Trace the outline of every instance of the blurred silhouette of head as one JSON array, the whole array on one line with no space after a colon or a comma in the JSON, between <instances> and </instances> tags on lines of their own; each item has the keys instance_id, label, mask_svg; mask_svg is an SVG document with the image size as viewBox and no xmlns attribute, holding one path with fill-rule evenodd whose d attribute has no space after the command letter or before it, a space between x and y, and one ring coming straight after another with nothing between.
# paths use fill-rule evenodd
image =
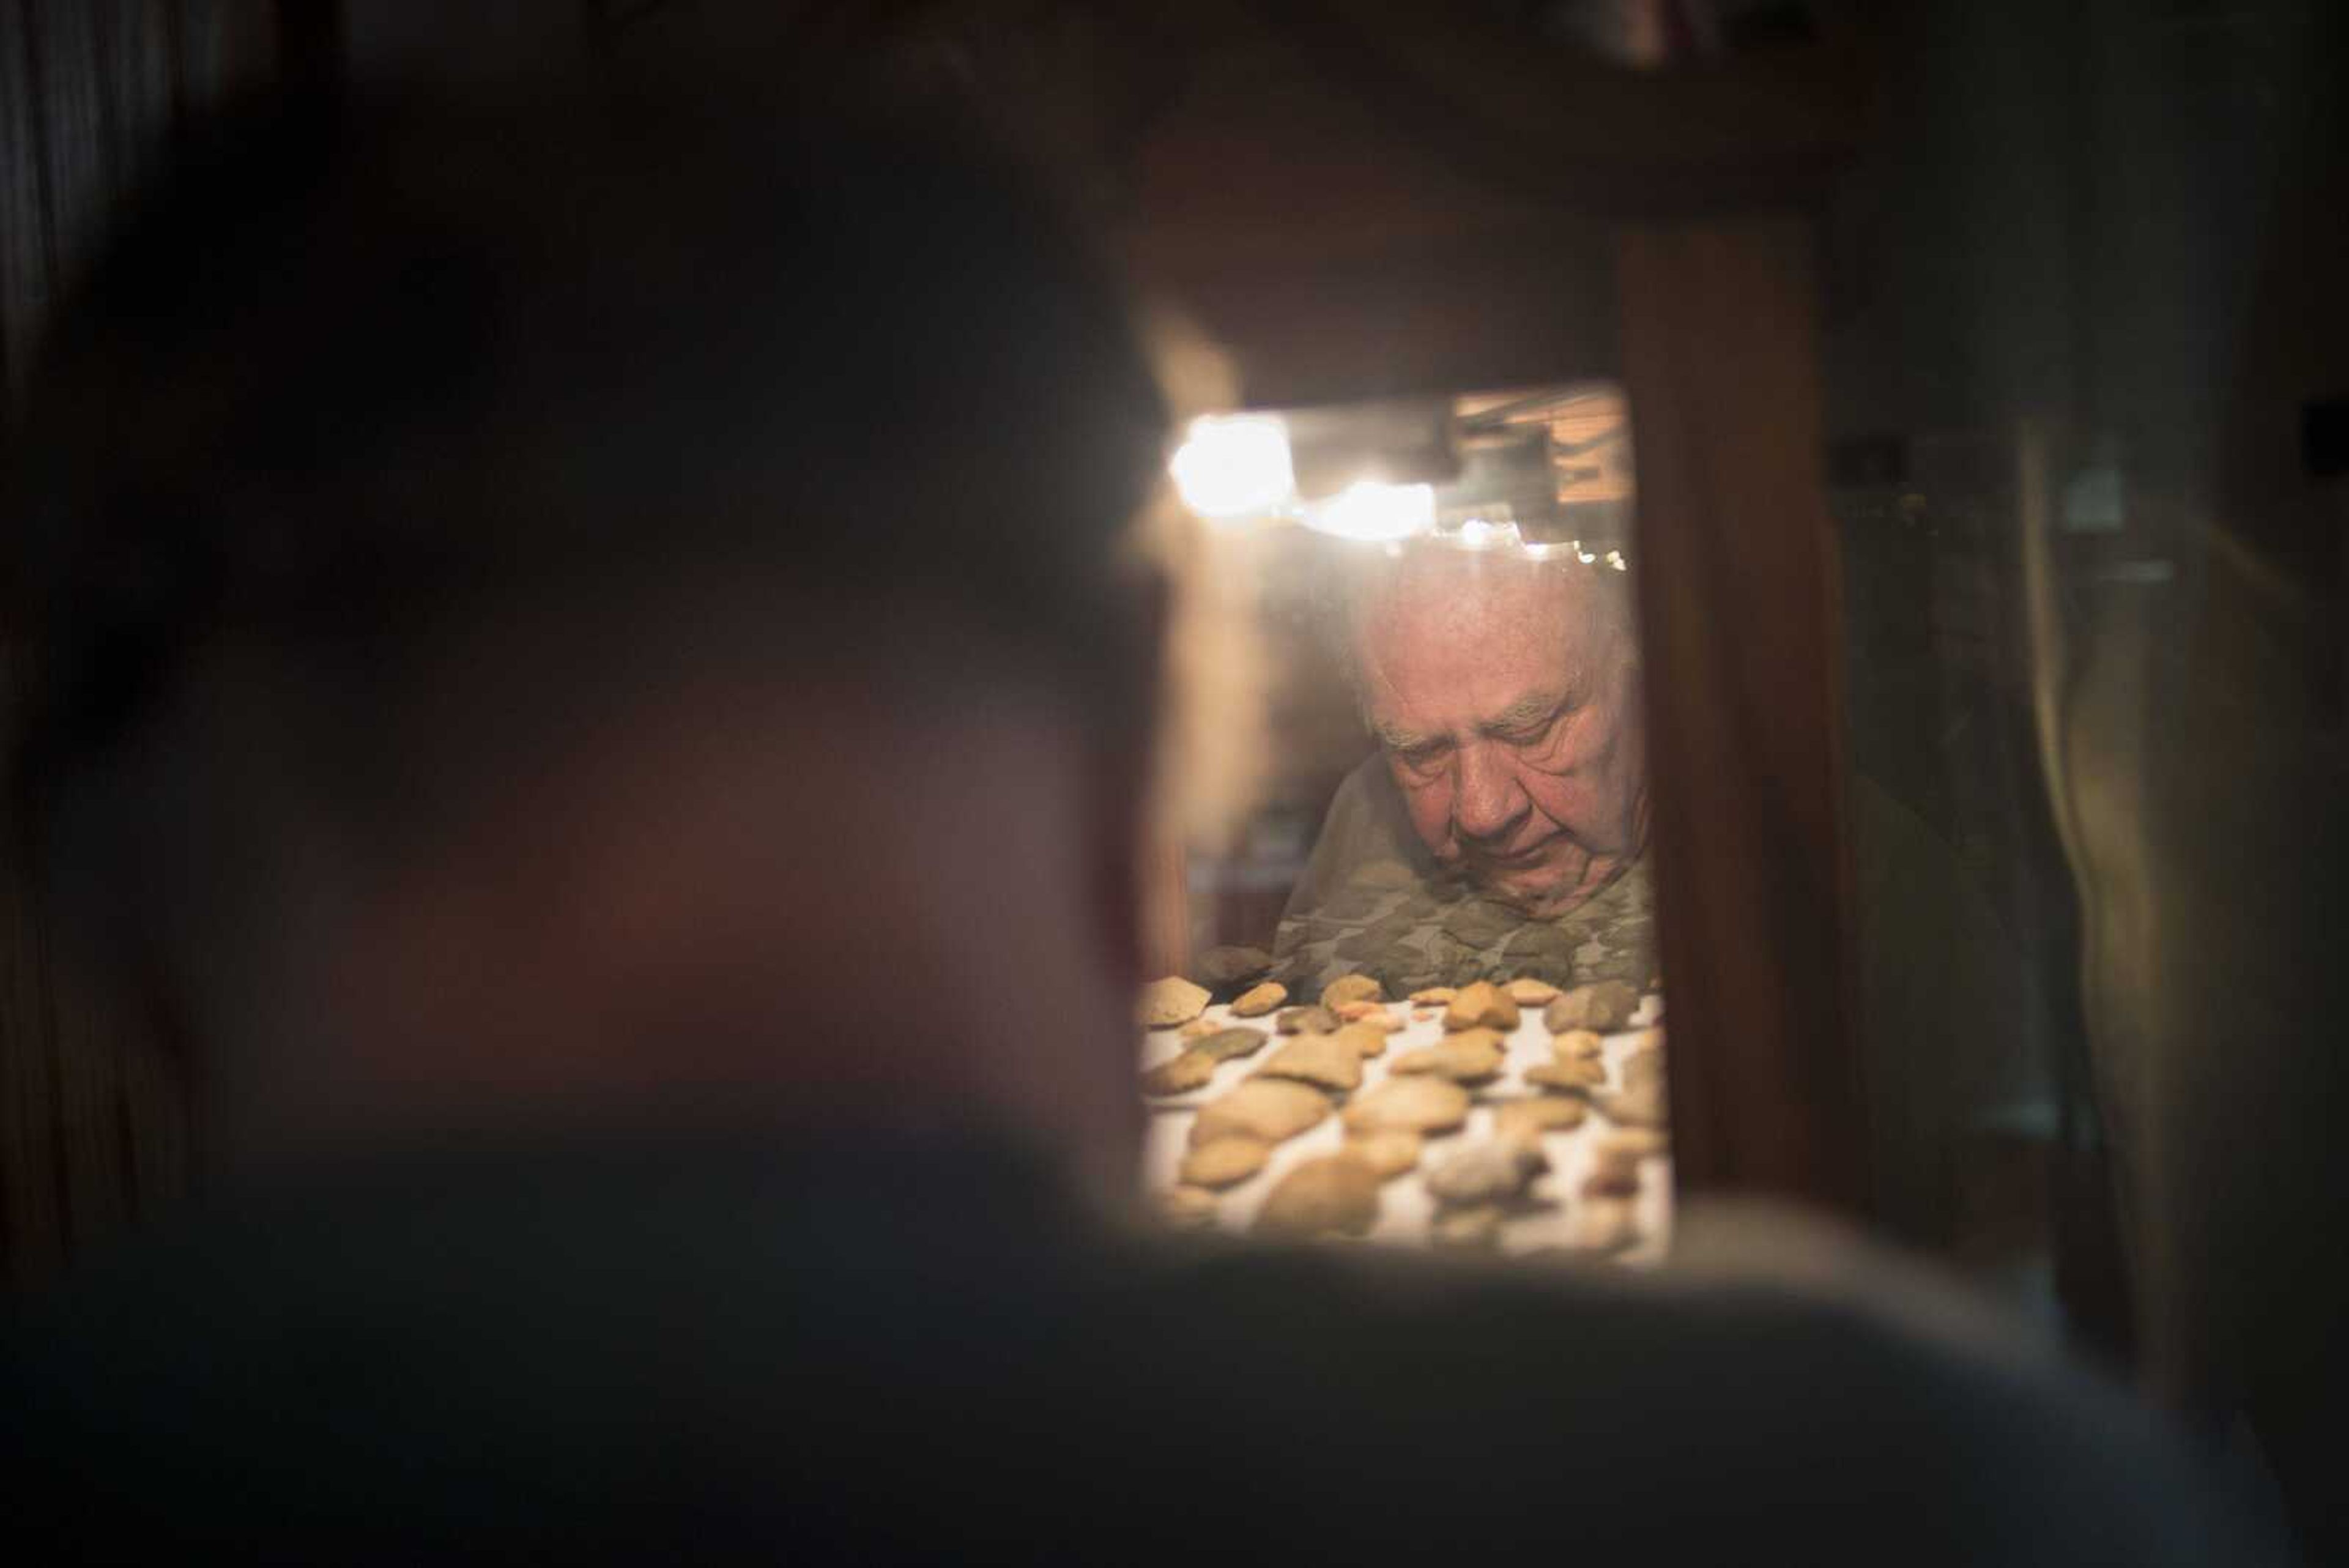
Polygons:
<instances>
[{"instance_id":1,"label":"blurred silhouette of head","mask_svg":"<svg viewBox=\"0 0 2349 1568\"><path fill-rule=\"evenodd\" d=\"M1066 1044L1121 1038L1133 974L1131 849L1154 688L1158 590L1126 535L1159 460L1161 405L1115 287L1038 197L948 128L812 126L677 93L537 94L531 102L250 112L209 130L89 277L28 398L11 587L38 655L16 780L49 891L199 1062L229 1137L265 1149L535 1122L997 1119L1072 1137L1129 1101L1123 1057ZM880 1003L934 1002L935 1041L843 1035Z\"/></svg>"}]
</instances>

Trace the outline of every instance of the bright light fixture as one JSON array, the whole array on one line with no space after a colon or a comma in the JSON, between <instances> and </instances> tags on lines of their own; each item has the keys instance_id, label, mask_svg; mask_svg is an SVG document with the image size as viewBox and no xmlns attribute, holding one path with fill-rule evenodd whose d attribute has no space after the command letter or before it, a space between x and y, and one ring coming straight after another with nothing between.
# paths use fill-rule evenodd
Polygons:
<instances>
[{"instance_id":1,"label":"bright light fixture","mask_svg":"<svg viewBox=\"0 0 2349 1568\"><path fill-rule=\"evenodd\" d=\"M1400 539L1431 530L1436 519L1433 487L1425 483L1397 485L1361 480L1337 495L1306 509L1302 518L1310 528L1350 539L1375 541Z\"/></svg>"},{"instance_id":2,"label":"bright light fixture","mask_svg":"<svg viewBox=\"0 0 2349 1568\"><path fill-rule=\"evenodd\" d=\"M1285 424L1278 418L1267 415L1205 416L1191 421L1185 441L1171 459L1170 471L1184 502L1196 514L1209 518L1234 519L1270 511L1285 503L1294 492L1294 472Z\"/></svg>"},{"instance_id":3,"label":"bright light fixture","mask_svg":"<svg viewBox=\"0 0 2349 1568\"><path fill-rule=\"evenodd\" d=\"M1493 521L1479 517L1473 517L1461 524L1455 534L1457 543L1465 549L1484 549L1524 548L1529 552L1537 547L1524 545L1520 532L1515 521Z\"/></svg>"}]
</instances>

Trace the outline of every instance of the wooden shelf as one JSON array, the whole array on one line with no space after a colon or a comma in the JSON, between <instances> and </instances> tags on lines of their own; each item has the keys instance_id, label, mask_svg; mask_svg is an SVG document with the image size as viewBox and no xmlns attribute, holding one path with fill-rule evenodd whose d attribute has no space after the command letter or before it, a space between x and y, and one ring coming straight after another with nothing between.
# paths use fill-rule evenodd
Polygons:
<instances>
[{"instance_id":1,"label":"wooden shelf","mask_svg":"<svg viewBox=\"0 0 2349 1568\"><path fill-rule=\"evenodd\" d=\"M1433 7L1351 0L1257 5L1195 55L1169 107L1154 119L1130 167L1120 243L1137 277L1234 349L1249 401L1288 403L1609 376L1618 369L1609 228L1620 221L1806 205L1855 148L1865 119L1866 58L1855 45L1818 46L1653 72L1612 68Z\"/></svg>"}]
</instances>

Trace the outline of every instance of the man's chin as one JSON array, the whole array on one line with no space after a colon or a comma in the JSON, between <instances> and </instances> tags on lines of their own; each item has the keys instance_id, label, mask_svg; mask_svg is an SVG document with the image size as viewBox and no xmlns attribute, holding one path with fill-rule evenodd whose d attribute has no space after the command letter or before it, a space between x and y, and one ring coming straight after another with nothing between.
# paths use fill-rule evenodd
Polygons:
<instances>
[{"instance_id":1,"label":"man's chin","mask_svg":"<svg viewBox=\"0 0 2349 1568\"><path fill-rule=\"evenodd\" d=\"M1532 918L1546 918L1567 911L1588 898L1595 889L1580 888L1561 870L1545 867L1479 877L1480 892Z\"/></svg>"},{"instance_id":2,"label":"man's chin","mask_svg":"<svg viewBox=\"0 0 2349 1568\"><path fill-rule=\"evenodd\" d=\"M1525 913L1529 919L1549 919L1569 912L1594 897L1613 878L1597 864L1578 855L1571 867L1545 865L1514 871L1496 872L1476 877L1480 893Z\"/></svg>"}]
</instances>

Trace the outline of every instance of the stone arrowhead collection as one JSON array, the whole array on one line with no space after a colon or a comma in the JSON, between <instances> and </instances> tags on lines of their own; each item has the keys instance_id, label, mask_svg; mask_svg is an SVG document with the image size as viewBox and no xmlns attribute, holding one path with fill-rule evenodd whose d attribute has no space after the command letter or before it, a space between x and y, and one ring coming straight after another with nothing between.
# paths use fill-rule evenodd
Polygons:
<instances>
[{"instance_id":1,"label":"stone arrowhead collection","mask_svg":"<svg viewBox=\"0 0 2349 1568\"><path fill-rule=\"evenodd\" d=\"M1172 975L1144 987L1137 1014L1177 1049L1141 1074L1141 1090L1158 1114L1190 1116L1172 1184L1151 1195L1163 1220L1186 1229L1248 1221L1258 1231L1288 1237L1414 1239L1443 1248L1504 1249L1516 1221L1551 1220L1541 1251L1609 1257L1640 1242L1640 1198L1668 1148L1663 1031L1651 1027L1622 1040L1644 999L1632 986L1613 980L1564 989L1530 977L1425 989L1392 1000L1371 974L1346 974L1295 1005L1288 984L1266 978L1253 950L1221 950L1206 985ZM1547 1032L1547 1057L1528 1060L1528 1027ZM1406 1198L1402 1210L1388 1209L1387 1184ZM1336 1119L1336 1137L1315 1131Z\"/></svg>"}]
</instances>

